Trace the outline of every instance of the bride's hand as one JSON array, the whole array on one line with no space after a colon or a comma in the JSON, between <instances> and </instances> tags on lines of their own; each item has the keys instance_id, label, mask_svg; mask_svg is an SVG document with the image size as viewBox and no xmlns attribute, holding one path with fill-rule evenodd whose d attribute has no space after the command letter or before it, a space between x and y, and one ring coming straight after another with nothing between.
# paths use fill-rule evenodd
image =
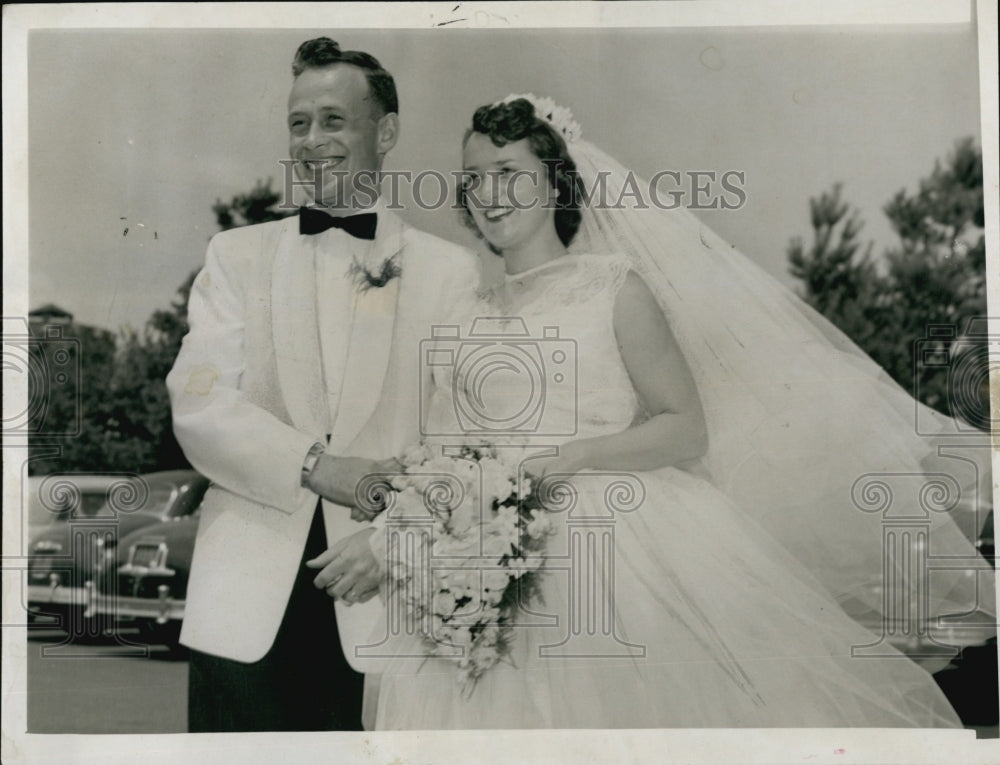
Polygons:
<instances>
[{"instance_id":1,"label":"bride's hand","mask_svg":"<svg viewBox=\"0 0 1000 765\"><path fill-rule=\"evenodd\" d=\"M532 480L532 493L541 503L543 507L554 509L560 505L560 501L566 488L564 484L571 477L587 466L584 460L585 451L580 442L569 442L559 447L559 453L554 456L529 460L526 465L526 469Z\"/></svg>"},{"instance_id":2,"label":"bride's hand","mask_svg":"<svg viewBox=\"0 0 1000 765\"><path fill-rule=\"evenodd\" d=\"M527 464L527 472L537 480L543 480L547 477L563 476L572 475L586 468L586 453L582 441L574 441L566 443L559 447L558 455L529 460Z\"/></svg>"}]
</instances>

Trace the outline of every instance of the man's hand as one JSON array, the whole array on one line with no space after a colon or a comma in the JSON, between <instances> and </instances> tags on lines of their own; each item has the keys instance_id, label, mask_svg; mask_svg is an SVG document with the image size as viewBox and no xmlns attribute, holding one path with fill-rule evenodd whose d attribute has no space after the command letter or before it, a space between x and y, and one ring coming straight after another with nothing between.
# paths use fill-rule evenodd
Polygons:
<instances>
[{"instance_id":1,"label":"man's hand","mask_svg":"<svg viewBox=\"0 0 1000 765\"><path fill-rule=\"evenodd\" d=\"M318 460L306 483L307 487L324 498L337 504L349 507L359 506L371 511L372 488L362 483L368 476L403 473L403 466L396 459L376 460L353 457L340 457L324 454Z\"/></svg>"},{"instance_id":2,"label":"man's hand","mask_svg":"<svg viewBox=\"0 0 1000 765\"><path fill-rule=\"evenodd\" d=\"M333 598L342 600L347 605L365 602L377 594L382 577L377 561L369 546L369 539L375 530L368 528L339 541L321 555L305 563L307 567L321 570L314 580L314 585L319 589L324 589Z\"/></svg>"},{"instance_id":3,"label":"man's hand","mask_svg":"<svg viewBox=\"0 0 1000 765\"><path fill-rule=\"evenodd\" d=\"M351 510L350 516L352 520L362 523L367 523L373 521L380 513L384 511L385 507L367 507L363 508L355 505Z\"/></svg>"}]
</instances>

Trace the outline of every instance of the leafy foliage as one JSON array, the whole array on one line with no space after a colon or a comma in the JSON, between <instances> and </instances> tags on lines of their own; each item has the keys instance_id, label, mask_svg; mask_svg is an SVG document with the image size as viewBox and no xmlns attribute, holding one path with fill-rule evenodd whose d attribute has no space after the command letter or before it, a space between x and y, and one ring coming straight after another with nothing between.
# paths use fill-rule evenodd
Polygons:
<instances>
[{"instance_id":1,"label":"leafy foliage","mask_svg":"<svg viewBox=\"0 0 1000 765\"><path fill-rule=\"evenodd\" d=\"M32 323L31 330L33 339L28 348L29 362L34 373L28 377L30 408L28 422L29 432L37 435L29 440L29 467L32 473L47 473L57 471L108 470L102 449L106 417L106 393L115 368L116 352L115 336L110 332L92 327L69 324L59 324L59 340L47 335L53 326ZM53 363L60 350L68 353L68 362L57 366ZM61 380L56 377L64 369L72 370L67 378Z\"/></svg>"},{"instance_id":2,"label":"leafy foliage","mask_svg":"<svg viewBox=\"0 0 1000 765\"><path fill-rule=\"evenodd\" d=\"M863 249L859 238L863 225L858 211L841 200L842 184L836 184L832 190L810 200L811 220L815 239L808 251L798 237L792 240L788 250L790 272L805 283L805 299L816 309L832 320L850 337L864 349L876 344L885 307L880 298L885 286L883 278L879 276L871 254L872 246L869 242Z\"/></svg>"},{"instance_id":3,"label":"leafy foliage","mask_svg":"<svg viewBox=\"0 0 1000 765\"><path fill-rule=\"evenodd\" d=\"M861 250L859 214L841 200L841 185L810 200L813 241L808 250L799 238L791 241L787 253L791 273L803 282L802 297L847 334L913 396L945 413L967 417L962 401L979 400L972 408L983 407L988 392L981 386L985 373L970 376L979 389L958 391L953 371L960 357L986 365L986 336L969 332L971 319L986 315L986 285L982 154L971 137L959 141L944 163L937 161L930 175L921 180L915 194L900 189L883 208L900 242L883 253L881 270L871 256L871 243ZM951 359L950 363L927 364L927 351L934 351L937 359Z\"/></svg>"},{"instance_id":4,"label":"leafy foliage","mask_svg":"<svg viewBox=\"0 0 1000 765\"><path fill-rule=\"evenodd\" d=\"M275 208L281 200L280 194L271 188L271 179L266 182L257 181L253 189L245 194L237 194L227 203L217 199L212 208L219 226L223 231L242 226L283 219L294 212Z\"/></svg>"},{"instance_id":5,"label":"leafy foliage","mask_svg":"<svg viewBox=\"0 0 1000 765\"><path fill-rule=\"evenodd\" d=\"M178 288L169 308L154 310L141 331L126 330L116 339L111 332L73 323L63 326L63 336L77 342L71 344L80 361L79 405L77 401L77 386L49 385L39 377L28 395L44 395L45 403L37 417L44 416L44 424L29 442L29 470L33 475L55 472L148 472L189 466L174 436L165 378L172 367L187 329L187 303L197 270L190 273ZM258 182L249 193L235 195L227 204L218 199L212 207L221 230L280 219L288 213L275 209L280 199L269 182ZM45 342L35 342L32 349L35 355L46 353Z\"/></svg>"}]
</instances>

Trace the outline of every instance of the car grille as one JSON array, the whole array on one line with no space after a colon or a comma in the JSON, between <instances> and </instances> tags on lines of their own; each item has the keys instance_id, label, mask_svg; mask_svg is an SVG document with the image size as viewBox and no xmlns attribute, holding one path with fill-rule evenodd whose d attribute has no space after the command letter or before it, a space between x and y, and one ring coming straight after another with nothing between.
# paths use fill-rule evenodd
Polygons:
<instances>
[{"instance_id":1,"label":"car grille","mask_svg":"<svg viewBox=\"0 0 1000 765\"><path fill-rule=\"evenodd\" d=\"M36 547L28 561L29 581L36 584L40 582L48 583L50 574L55 568L66 570L66 559L61 556L61 546L54 546L48 547ZM57 567L55 563L63 564Z\"/></svg>"},{"instance_id":2,"label":"car grille","mask_svg":"<svg viewBox=\"0 0 1000 765\"><path fill-rule=\"evenodd\" d=\"M53 550L36 550L33 555L29 558L29 570L50 570L57 552Z\"/></svg>"},{"instance_id":3,"label":"car grille","mask_svg":"<svg viewBox=\"0 0 1000 765\"><path fill-rule=\"evenodd\" d=\"M160 553L160 545L156 544L136 544L130 563L135 567L153 568L156 563Z\"/></svg>"}]
</instances>

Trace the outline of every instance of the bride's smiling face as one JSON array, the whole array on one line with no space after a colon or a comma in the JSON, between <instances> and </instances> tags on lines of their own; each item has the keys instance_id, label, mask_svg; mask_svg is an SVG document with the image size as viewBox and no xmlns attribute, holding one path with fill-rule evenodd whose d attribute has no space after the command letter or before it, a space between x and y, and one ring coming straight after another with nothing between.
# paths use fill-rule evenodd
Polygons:
<instances>
[{"instance_id":1,"label":"bride's smiling face","mask_svg":"<svg viewBox=\"0 0 1000 765\"><path fill-rule=\"evenodd\" d=\"M500 251L523 248L538 239L550 236L554 229L554 204L556 193L549 183L547 168L532 151L527 139L511 142L499 147L485 134L473 132L466 141L463 152L463 167L467 180L465 200L470 213L481 234L493 247Z\"/></svg>"}]
</instances>

